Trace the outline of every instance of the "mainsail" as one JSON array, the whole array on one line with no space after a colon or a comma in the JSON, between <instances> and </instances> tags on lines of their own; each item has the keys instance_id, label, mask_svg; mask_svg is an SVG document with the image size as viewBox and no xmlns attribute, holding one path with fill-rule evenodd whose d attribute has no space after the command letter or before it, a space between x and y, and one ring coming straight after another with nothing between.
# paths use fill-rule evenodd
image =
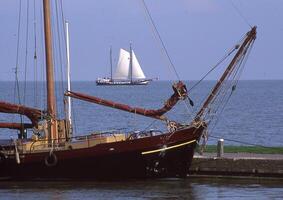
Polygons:
<instances>
[{"instance_id":1,"label":"mainsail","mask_svg":"<svg viewBox=\"0 0 283 200\"><path fill-rule=\"evenodd\" d=\"M130 57L130 53L127 51L123 49L120 49L120 53L118 62L117 67L115 73L113 77L113 79L122 80L128 80L129 78L129 69Z\"/></svg>"},{"instance_id":2,"label":"mainsail","mask_svg":"<svg viewBox=\"0 0 283 200\"><path fill-rule=\"evenodd\" d=\"M144 79L146 78L138 61L133 50L132 51L132 68L130 60L131 58L130 52L127 51L123 49L120 49L119 59L115 73L113 77L113 79L118 80L123 80L140 79Z\"/></svg>"}]
</instances>

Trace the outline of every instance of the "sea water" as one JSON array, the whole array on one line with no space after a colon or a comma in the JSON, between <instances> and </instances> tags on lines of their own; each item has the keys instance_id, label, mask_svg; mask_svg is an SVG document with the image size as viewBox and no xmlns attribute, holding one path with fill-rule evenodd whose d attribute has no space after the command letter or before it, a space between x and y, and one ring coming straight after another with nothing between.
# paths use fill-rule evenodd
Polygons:
<instances>
[{"instance_id":1,"label":"sea water","mask_svg":"<svg viewBox=\"0 0 283 200\"><path fill-rule=\"evenodd\" d=\"M0 199L7 200L17 199L42 200L58 200L80 200L99 199L106 200L115 199L138 200L151 199L155 200L174 199L186 199L190 200L197 199L201 200L206 199L225 199L229 200L240 199L271 199L278 200L283 198L283 183L279 181L264 179L243 179L193 178L189 178L185 179L166 179L156 180L132 181L106 182L20 182L0 182Z\"/></svg>"},{"instance_id":2,"label":"sea water","mask_svg":"<svg viewBox=\"0 0 283 200\"><path fill-rule=\"evenodd\" d=\"M0 199L107 199L283 199L283 181L257 178L249 179L228 178L224 179L214 178L190 178L186 179L170 179L154 180L107 182L0 182ZM236 89L211 132L208 142L210 144L216 144L217 138L225 138L225 144L242 145L248 143L269 146L282 146L283 142L283 81L240 81ZM159 121L106 107L101 106L78 100L73 100L72 105L73 109L72 114L75 135L81 135L91 133L95 131L115 130L123 131L155 129L166 130L166 125ZM157 81L145 86L96 86L94 82L76 82L72 83L73 90L138 107L153 108L160 108L173 92L171 88L172 81ZM189 93L190 98L196 103L194 107L187 106L181 102L166 116L170 119L186 123L190 121L211 89L215 81L205 81ZM30 106L45 107L45 85L41 83L36 84L28 82L24 91L24 83L20 83L21 95L20 102ZM14 82L0 82L1 101L18 102L19 100ZM59 99L57 103L59 118L64 116L62 96L64 84L56 83L56 95ZM14 115L0 114L0 122L19 122L20 118ZM0 138L17 138L17 131L8 130L0 130ZM188 88L197 82L187 81ZM27 118L22 119L28 123Z\"/></svg>"},{"instance_id":3,"label":"sea water","mask_svg":"<svg viewBox=\"0 0 283 200\"><path fill-rule=\"evenodd\" d=\"M208 144L216 144L217 138L224 138L225 144L242 145L248 143L267 146L282 146L283 142L283 81L240 81L223 111L220 115L215 117L217 124L210 129ZM82 135L91 133L95 131L105 131L110 130L123 131L144 130L155 129L166 130L166 123L153 119L103 106L90 103L79 100L73 99L72 104L72 117L74 128L74 135ZM96 86L94 82L72 82L72 90L92 95L132 106L153 109L162 107L167 99L173 94L172 86L172 81L155 81L146 86ZM169 119L184 123L190 122L193 118L216 81L205 81L199 85L189 93L190 98L194 101L194 108L183 102L179 102L176 107L166 115ZM41 108L46 107L45 98L45 85L41 83L36 84L32 82L28 82L24 91L24 83L20 83L21 103L34 107L35 106ZM17 91L13 82L0 82L0 91L1 97L0 101L19 102ZM64 118L63 94L65 86L57 82L56 87L58 117ZM0 122L18 122L21 120L19 116L7 114L0 114ZM0 139L5 138L16 137L16 131L6 130L0 130ZM188 89L197 82L191 81L186 82ZM36 86L37 92L34 91ZM27 122L26 118L22 119Z\"/></svg>"}]
</instances>

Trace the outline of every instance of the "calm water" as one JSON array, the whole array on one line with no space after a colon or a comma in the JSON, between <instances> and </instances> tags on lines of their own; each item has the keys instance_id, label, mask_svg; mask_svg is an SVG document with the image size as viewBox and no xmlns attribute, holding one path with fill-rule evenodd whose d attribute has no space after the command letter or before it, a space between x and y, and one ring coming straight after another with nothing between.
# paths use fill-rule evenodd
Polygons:
<instances>
[{"instance_id":1,"label":"calm water","mask_svg":"<svg viewBox=\"0 0 283 200\"><path fill-rule=\"evenodd\" d=\"M25 182L21 183L15 182L0 182L0 199L101 199L283 199L283 181L252 179L219 179L215 178L205 179L198 179L194 178L185 180L170 179L162 180L109 182ZM229 139L269 146L283 146L283 81L241 81L213 131L209 134ZM164 125L159 122L155 122L149 127L153 120L124 112L75 100L73 104L73 113L76 135L86 134L96 130L122 130L126 131L150 128L165 129ZM74 91L79 91L135 106L154 108L160 107L163 103L172 93L171 82L154 82L150 85L133 87L129 86L117 87L98 87L92 82L75 82L72 87ZM185 106L181 103L168 115L170 119L185 122L189 121L210 89L214 82L206 80L198 89L191 92L190 96L194 101L196 106L188 112ZM41 94L45 87L42 83L37 88L44 88L34 96L34 84L28 82L25 99L20 99L30 106L36 105L40 107L44 105L44 98ZM0 82L0 88L1 100L14 102L14 82ZM0 114L0 121L19 121L19 116ZM0 130L0 138L16 137L16 132L8 130ZM58 101L58 113L62 117L62 101ZM60 98L61 87L58 83L56 95ZM209 143L215 144L216 139L209 137ZM241 143L233 143L225 139L225 143L231 143L241 146ZM188 82L189 87L195 82Z\"/></svg>"},{"instance_id":2,"label":"calm water","mask_svg":"<svg viewBox=\"0 0 283 200\"><path fill-rule=\"evenodd\" d=\"M235 91L220 118L216 126L210 134L213 136L222 137L226 139L225 143L232 143L236 145L241 145L241 143L235 143L228 141L229 139L268 146L282 146L283 142L283 81L240 81ZM121 111L77 100L73 100L73 117L75 128L75 134L80 135L89 133L95 130L122 130L126 131L135 130L143 130L147 128L166 129L163 123L144 117ZM72 86L74 91L79 91L134 106L149 108L157 108L162 106L165 101L172 93L171 82L159 81L161 82L153 82L147 86L137 86L107 87L95 86L95 82L74 82ZM190 96L196 104L194 108L189 108L189 112L183 103L179 103L177 107L168 114L168 118L182 122L189 122L194 114L198 109L202 101L210 91L213 81L207 81L202 83L199 87L191 92ZM45 105L43 95L45 87L42 83L36 87L43 89L37 91L36 98L34 94L34 83L28 83L26 91L25 100L22 96L21 101L31 106L37 105L41 107ZM1 100L13 102L15 98L13 82L0 82L0 88ZM19 116L0 114L0 121L19 121ZM0 138L14 136L16 136L15 132L11 133L11 130L0 130ZM58 103L58 112L61 117L63 113L62 99ZM59 98L62 93L61 84L57 84L57 91L56 93ZM211 136L208 143L215 144L216 140ZM188 88L195 82L187 82ZM23 95L23 83L21 86Z\"/></svg>"},{"instance_id":3,"label":"calm water","mask_svg":"<svg viewBox=\"0 0 283 200\"><path fill-rule=\"evenodd\" d=\"M107 182L8 182L0 183L0 199L30 199L28 200L38 199L42 200L49 199L55 200L76 199L139 199L201 199L258 199L283 199L283 182L267 180L252 179L248 180L234 179L200 179L192 178L194 179L179 180L175 179L139 181Z\"/></svg>"}]
</instances>

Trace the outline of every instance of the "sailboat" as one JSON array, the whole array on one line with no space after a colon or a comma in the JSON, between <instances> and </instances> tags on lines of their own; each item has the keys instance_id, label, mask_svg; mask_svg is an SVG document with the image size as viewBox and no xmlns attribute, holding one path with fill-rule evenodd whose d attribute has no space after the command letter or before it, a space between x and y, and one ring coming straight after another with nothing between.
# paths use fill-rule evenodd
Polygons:
<instances>
[{"instance_id":1,"label":"sailboat","mask_svg":"<svg viewBox=\"0 0 283 200\"><path fill-rule=\"evenodd\" d=\"M99 85L147 85L153 79L147 79L141 67L133 50L132 49L131 44L130 46L130 50L129 52L123 49L120 49L119 58L114 76L112 76L112 51L110 48L110 59L111 73L111 77L109 78L99 78L96 80L96 84Z\"/></svg>"},{"instance_id":2,"label":"sailboat","mask_svg":"<svg viewBox=\"0 0 283 200\"><path fill-rule=\"evenodd\" d=\"M228 79L235 76L249 51L256 37L256 27L254 27L246 34L241 43L235 46L234 50L236 54L192 120L185 123L180 123L169 119L165 114L169 111L180 101L186 101L190 100L186 86L182 81L177 81L172 85L173 93L160 109L147 109L134 107L78 92L72 91L69 86L65 94L66 98L73 98L110 107L162 121L167 127L167 131L145 130L139 132L135 131L127 133L107 131L103 133L96 131L84 136L72 136L72 124L69 116L60 120L56 111L56 98L54 90L54 85L52 49L52 30L50 18L50 0L43 0L45 49L46 63L47 109L43 110L9 102L0 101L0 112L26 116L31 123L20 123L4 122L0 123L0 128L18 130L20 137L13 140L9 139L0 144L0 180L55 180L78 179L89 179L93 180L104 179L167 177L186 177L193 158L195 148L205 134L209 124L207 117L211 111L211 106L223 92L222 87ZM25 138L24 135L27 129L31 129L33 133L30 138ZM64 101L67 105L70 101Z\"/></svg>"}]
</instances>

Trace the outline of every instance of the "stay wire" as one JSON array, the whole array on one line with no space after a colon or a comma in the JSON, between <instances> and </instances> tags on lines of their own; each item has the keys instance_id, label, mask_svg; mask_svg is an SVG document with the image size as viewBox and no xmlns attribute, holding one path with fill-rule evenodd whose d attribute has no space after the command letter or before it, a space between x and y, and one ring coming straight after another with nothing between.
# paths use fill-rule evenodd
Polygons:
<instances>
[{"instance_id":1,"label":"stay wire","mask_svg":"<svg viewBox=\"0 0 283 200\"><path fill-rule=\"evenodd\" d=\"M230 99L232 95L233 91L231 91L231 92L228 96L227 98L227 92L224 92L225 90L228 91L227 87L228 88L231 88L229 87L233 84L231 83L227 86L226 87L226 89L222 90L222 94L221 94L222 96L220 100L218 100L218 106L213 111L215 114L214 116L213 114L209 121L209 123L213 122L214 119L214 125L213 123L211 130L210 130L212 133L217 124L220 118L220 117L222 114ZM219 114L216 115L216 113L217 113ZM220 113L219 111L220 109Z\"/></svg>"},{"instance_id":2,"label":"stay wire","mask_svg":"<svg viewBox=\"0 0 283 200\"><path fill-rule=\"evenodd\" d=\"M58 57L57 59L58 54L58 50L57 46L58 42L57 41L56 26L56 18L55 7L56 1L51 1L51 9L50 13L51 21L51 27L54 27L51 29L52 33L52 53L53 63L52 61L53 66L53 70L54 74L53 73L54 79L54 87L56 99L56 111L57 115L60 113L58 103L58 98L60 94L59 90L60 88L58 84L58 66L57 68L58 62Z\"/></svg>"},{"instance_id":3,"label":"stay wire","mask_svg":"<svg viewBox=\"0 0 283 200\"><path fill-rule=\"evenodd\" d=\"M66 26L65 22L66 22L64 13L63 4L63 0L59 0L60 4L59 3L61 12L61 18L63 25L63 41L64 39L63 43L65 44L65 51L66 53L67 51L67 47L66 43L67 45L66 30ZM72 114L72 121L73 121L72 125L73 131L72 129L73 133L79 132L77 130L76 115L77 117L77 115L74 104L71 105L73 105L72 108L71 112ZM65 64L67 69L67 62ZM65 52L65 54L66 58L67 56ZM72 98L71 101L72 103Z\"/></svg>"},{"instance_id":4,"label":"stay wire","mask_svg":"<svg viewBox=\"0 0 283 200\"><path fill-rule=\"evenodd\" d=\"M247 59L249 56L253 48L253 47L255 40L254 40L250 43L249 47L250 46L248 49L246 54L248 55L245 57L245 59L243 65L244 67L246 65ZM244 69L244 68L243 66L240 72L240 73L239 77L241 75Z\"/></svg>"},{"instance_id":5,"label":"stay wire","mask_svg":"<svg viewBox=\"0 0 283 200\"><path fill-rule=\"evenodd\" d=\"M55 2L56 12L56 16L57 32L58 41L59 55L59 61L61 77L61 82L60 80L61 84L61 89L62 93L64 92L64 88L63 79L64 81L63 74L63 58L62 53L61 40L60 31L59 16L58 5L58 1ZM63 100L64 102L64 98L63 96Z\"/></svg>"},{"instance_id":6,"label":"stay wire","mask_svg":"<svg viewBox=\"0 0 283 200\"><path fill-rule=\"evenodd\" d=\"M29 0L27 0L27 5L26 22L26 30L25 47L25 57L24 74L25 74L24 77L24 90L23 99L23 103L24 105L26 100L27 80L27 72L28 56L28 50L29 34L29 9L30 11L29 6Z\"/></svg>"},{"instance_id":7,"label":"stay wire","mask_svg":"<svg viewBox=\"0 0 283 200\"><path fill-rule=\"evenodd\" d=\"M158 119L154 119L150 124L143 129L143 131L145 131L151 127L157 120Z\"/></svg>"},{"instance_id":8,"label":"stay wire","mask_svg":"<svg viewBox=\"0 0 283 200\"><path fill-rule=\"evenodd\" d=\"M43 95L44 95L44 91L46 91L46 81L44 81L46 78L46 74L45 68L46 62L45 51L44 44L45 44L44 40L44 36L43 13L43 7L41 4L40 8L40 18L39 22L40 28L40 44L39 46L41 50L41 56L42 60L41 67L41 74L42 86L40 90L38 91L40 92L39 97L41 97L40 100L40 107L43 108L45 103ZM43 2L40 3L42 4Z\"/></svg>"},{"instance_id":9,"label":"stay wire","mask_svg":"<svg viewBox=\"0 0 283 200\"><path fill-rule=\"evenodd\" d=\"M238 8L234 3L233 0L230 0L232 1L228 1L230 2L232 6L238 14L251 29L252 27L252 26L247 19Z\"/></svg>"},{"instance_id":10,"label":"stay wire","mask_svg":"<svg viewBox=\"0 0 283 200\"><path fill-rule=\"evenodd\" d=\"M254 39L253 41L249 43L249 45L245 48L243 57L240 59L239 60L237 65L239 65L239 66L232 76L233 76L232 80L230 84L229 88L231 88L231 85L237 85L237 84L242 73L248 57L252 49L254 43ZM228 102L231 97L233 90L232 90L230 94L226 100L226 101L220 112L216 118L215 122L210 132L213 132L219 120L219 116L223 113L224 109L226 106ZM214 115L210 121L211 123L212 119L213 121ZM217 109L218 110L220 108L217 108ZM219 107L221 106L217 106Z\"/></svg>"},{"instance_id":11,"label":"stay wire","mask_svg":"<svg viewBox=\"0 0 283 200\"><path fill-rule=\"evenodd\" d=\"M214 109L210 107L210 111L211 109L213 113L217 113L219 109L220 111L216 118L216 122L214 126L216 125L220 115L221 115L228 102L231 97L233 90L231 91L230 96L229 94L227 98L227 91L231 88L234 83L233 81L235 81L236 74L238 74L239 70L241 67L242 62L245 56L244 54L243 56L240 60L239 58L235 64L236 67L234 69L236 68L236 70L229 71L227 78L223 83L222 87L219 90L215 96L217 96L212 100L211 104L216 104L215 109ZM211 122L215 117L216 115L213 115L210 120ZM215 98L218 96L220 98ZM232 77L232 78L229 77L233 76ZM229 80L230 79L232 80Z\"/></svg>"},{"instance_id":12,"label":"stay wire","mask_svg":"<svg viewBox=\"0 0 283 200\"><path fill-rule=\"evenodd\" d=\"M63 34L64 44L65 44L67 43L66 38L66 31L65 22L66 20L65 19L63 5L63 0L58 1L60 2L61 15L61 19L63 23L63 28L64 26L63 30ZM67 46L65 45L66 47L67 49Z\"/></svg>"},{"instance_id":13,"label":"stay wire","mask_svg":"<svg viewBox=\"0 0 283 200\"><path fill-rule=\"evenodd\" d=\"M233 87L234 82L232 81L235 81L235 77L241 67L241 65L245 55L243 54L241 55L244 56L239 59L237 59L237 60L234 66L236 66L231 70L229 71L226 79L223 83L223 85L218 91L216 96L222 96L219 100L216 98L215 97L211 104L213 104L215 101L218 105L215 110L216 113L218 109L219 109L225 100L227 93L228 90ZM233 89L229 96L227 100L226 100L227 102L225 102L223 107L225 107L227 103L228 102L233 91ZM237 70L234 70L235 69Z\"/></svg>"},{"instance_id":14,"label":"stay wire","mask_svg":"<svg viewBox=\"0 0 283 200\"><path fill-rule=\"evenodd\" d=\"M33 4L34 10L33 9L34 31L34 82L35 80L34 89L34 104L36 108L38 105L38 93L37 95L38 89L38 71L37 67L38 69L37 54L37 30L36 32L37 26L36 26L37 21L35 20L37 20L36 15L36 0L34 0Z\"/></svg>"},{"instance_id":15,"label":"stay wire","mask_svg":"<svg viewBox=\"0 0 283 200\"><path fill-rule=\"evenodd\" d=\"M215 117L217 112L225 100L226 94L227 96L227 92L230 87L232 83L228 81L228 80L233 72L233 69L232 71L230 70L227 75L226 79L223 81L221 86L217 92L218 93L214 94L214 97L207 108L204 114L204 119L207 118L209 118L209 123L211 123ZM229 99L229 96L228 99L226 98L227 101L224 103L224 107L225 107ZM235 64L235 66L238 65L238 64L239 58ZM210 105L214 105L213 107ZM234 68L235 70L235 67Z\"/></svg>"},{"instance_id":16,"label":"stay wire","mask_svg":"<svg viewBox=\"0 0 283 200\"><path fill-rule=\"evenodd\" d=\"M17 40L16 58L15 77L15 90L14 90L16 94L15 93L15 98L17 94L18 96L18 102L21 106L21 100L20 89L18 76L19 64L19 55L20 41L20 37L21 23L22 7L22 0L19 0L19 10L18 23ZM23 122L23 117L24 116L20 115L20 119L21 125Z\"/></svg>"},{"instance_id":17,"label":"stay wire","mask_svg":"<svg viewBox=\"0 0 283 200\"><path fill-rule=\"evenodd\" d=\"M247 36L246 33L237 43L237 44L233 46L223 58L217 63L216 64L214 67L212 67L210 71L205 74L202 78L189 89L188 92L192 91L195 87L199 85L210 73L214 70L225 60L236 50L238 49L240 45L244 40ZM208 94L206 97L205 96L201 102L203 102L208 98Z\"/></svg>"},{"instance_id":18,"label":"stay wire","mask_svg":"<svg viewBox=\"0 0 283 200\"><path fill-rule=\"evenodd\" d=\"M228 98L226 97L226 101L225 98L225 97L223 97L222 102L225 100L224 105L222 103L222 106L219 105L217 109L216 108L215 113L218 112L216 111L220 109L221 106L221 108L220 113L219 111L217 115L213 115L210 119L208 124L211 124L213 121L213 125L209 126L211 127L209 132L212 133L213 133L214 130L219 121L220 117L222 114L225 108L228 103L230 98L231 98L233 91L231 91L231 92L228 97ZM227 93L224 95L226 96ZM209 135L211 135L210 133ZM231 84L232 86L232 83Z\"/></svg>"},{"instance_id":19,"label":"stay wire","mask_svg":"<svg viewBox=\"0 0 283 200\"><path fill-rule=\"evenodd\" d=\"M230 50L228 54L226 54L221 60L220 58L220 62L219 60L217 64L216 62L216 66L215 64L203 77L192 86L189 88L188 92L190 92L198 85L214 70L225 60L237 49L235 45L232 49L233 50Z\"/></svg>"},{"instance_id":20,"label":"stay wire","mask_svg":"<svg viewBox=\"0 0 283 200\"><path fill-rule=\"evenodd\" d=\"M173 63L171 58L170 57L165 45L162 39L160 34L159 33L157 28L152 17L146 4L144 0L141 0L143 7L150 21L150 23L153 29L152 29L160 43L164 53L165 53L166 56L169 62L169 65L173 70L178 80L181 80L179 75Z\"/></svg>"},{"instance_id":21,"label":"stay wire","mask_svg":"<svg viewBox=\"0 0 283 200\"><path fill-rule=\"evenodd\" d=\"M240 45L244 40L247 36L245 33L240 40L236 43L236 46L235 44L221 60L217 63L198 81L193 86L188 89L188 92L192 91L196 86L200 84L200 82L201 82L215 69L225 60L236 50L237 50Z\"/></svg>"},{"instance_id":22,"label":"stay wire","mask_svg":"<svg viewBox=\"0 0 283 200\"><path fill-rule=\"evenodd\" d=\"M15 84L17 94L18 96L18 103L21 104L20 92L19 87L18 73L19 67L19 56L20 40L20 36L21 24L22 6L22 2L23 1L19 0L19 10L18 23L17 40L16 58L15 77L16 85ZM16 94L15 95L16 97Z\"/></svg>"},{"instance_id":23,"label":"stay wire","mask_svg":"<svg viewBox=\"0 0 283 200\"><path fill-rule=\"evenodd\" d=\"M225 138L221 136L217 135L213 135L209 134L209 138L210 137L217 139L223 139L229 141L238 143L252 146L256 146L266 148L273 148L270 146L266 146L254 143L251 143L238 140Z\"/></svg>"},{"instance_id":24,"label":"stay wire","mask_svg":"<svg viewBox=\"0 0 283 200\"><path fill-rule=\"evenodd\" d=\"M239 66L236 71L232 75L233 77L231 81L230 85L228 85L227 90L235 85L237 85L244 68L245 65L248 57L251 51L253 43L254 41L248 45L251 46L251 48L247 47L243 56L242 59L239 60L237 65ZM225 104L223 105L219 115L218 116L214 125L211 131L213 131L213 130L217 124L219 117L224 110L229 100L230 99L233 92L233 90L232 90L229 96L226 100ZM219 111L220 105L220 103L217 109L216 107L216 113L218 109ZM224 95L223 100L225 97Z\"/></svg>"}]
</instances>

